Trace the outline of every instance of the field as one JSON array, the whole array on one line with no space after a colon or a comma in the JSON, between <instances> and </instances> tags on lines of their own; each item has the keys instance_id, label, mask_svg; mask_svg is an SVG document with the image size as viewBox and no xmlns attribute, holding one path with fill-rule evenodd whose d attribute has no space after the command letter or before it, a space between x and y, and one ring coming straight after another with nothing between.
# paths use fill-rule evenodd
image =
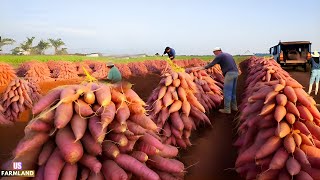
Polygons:
<instances>
[{"instance_id":1,"label":"field","mask_svg":"<svg viewBox=\"0 0 320 180\"><path fill-rule=\"evenodd\" d=\"M58 61L65 61L78 62L86 60L103 61L108 62L106 61L111 61L115 63L120 63L137 62L149 60L164 60L168 57L166 56L161 56L139 57L124 58L104 57L90 57L82 56L70 55L58 56L54 55L50 56L51 55L27 56L26 56L4 55L0 55L0 62L4 62L9 63L16 67L20 64L26 62L33 60L36 60L42 62L46 62L51 60ZM195 58L200 59L204 61L211 61L213 58L213 56L177 56L176 59L179 60L190 59ZM246 56L234 56L234 58L238 63L248 57Z\"/></svg>"},{"instance_id":2,"label":"field","mask_svg":"<svg viewBox=\"0 0 320 180\"><path fill-rule=\"evenodd\" d=\"M234 180L242 179L245 177L240 177L241 173L237 173L235 167L236 162L239 151L238 147L233 145L240 135L238 128L240 116L243 112L240 106L248 100L245 95L247 90L251 88L247 86L249 76L248 65L241 63L249 57L234 57L242 72L238 78L237 95L237 100L240 111L236 112L232 111L231 115L222 114L217 111L218 107L213 108L206 113L212 124L212 127L203 125L198 127L192 134L190 138L192 145L185 148L179 148L179 154L177 159L184 163L187 173L183 179L198 179L205 180L213 179L218 180L223 179ZM20 119L13 127L0 127L0 165L13 156L11 154L13 150L24 135L24 129L31 117L30 111L25 111ZM131 76L125 79L133 84L132 88L146 103L158 85L162 78L159 73L153 73L143 76ZM18 67L21 63L36 59L43 62L50 60L63 60L75 62L87 60L87 57L75 56L42 56L38 57L34 56L18 56L18 58L14 56L0 56L0 62L4 61L10 63L13 67ZM56 87L61 85L72 84L80 84L83 79L71 80L59 80L48 82L40 82L39 85L43 94ZM293 70L287 67L286 70L292 78L296 80L304 87L304 91L307 91L310 74L301 70ZM120 63L137 62L156 59L153 57L145 57L147 58L119 59L90 58L90 60L109 61ZM193 58L198 58L206 62L212 59L209 55L204 57L192 57ZM320 97L312 94L315 101L318 105L320 102ZM180 56L176 59L181 60L191 59L190 57ZM0 88L0 93L5 91L6 85ZM159 60L165 60L166 57L159 57ZM272 74L272 80L274 83L276 79ZM317 115L312 115L315 120ZM252 65L251 70L256 68ZM300 122L305 122L301 118ZM296 103L300 106L302 104Z\"/></svg>"}]
</instances>

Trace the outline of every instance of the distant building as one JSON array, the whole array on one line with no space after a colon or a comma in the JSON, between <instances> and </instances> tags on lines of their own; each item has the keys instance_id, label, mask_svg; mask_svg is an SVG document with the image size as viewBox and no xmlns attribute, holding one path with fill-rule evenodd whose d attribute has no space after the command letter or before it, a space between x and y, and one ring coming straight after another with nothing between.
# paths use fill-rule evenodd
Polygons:
<instances>
[{"instance_id":1,"label":"distant building","mask_svg":"<svg viewBox=\"0 0 320 180\"><path fill-rule=\"evenodd\" d=\"M103 55L100 53L93 53L89 54L86 54L87 57L101 57Z\"/></svg>"}]
</instances>

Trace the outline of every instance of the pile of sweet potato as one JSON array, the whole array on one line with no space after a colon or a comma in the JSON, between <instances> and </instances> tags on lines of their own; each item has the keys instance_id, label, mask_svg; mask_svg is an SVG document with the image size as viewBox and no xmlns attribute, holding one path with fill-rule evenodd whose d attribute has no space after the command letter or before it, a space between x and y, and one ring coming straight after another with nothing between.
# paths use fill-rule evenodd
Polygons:
<instances>
[{"instance_id":1,"label":"pile of sweet potato","mask_svg":"<svg viewBox=\"0 0 320 180\"><path fill-rule=\"evenodd\" d=\"M8 64L4 63L0 63L0 86L7 85L14 79L16 78L16 75L14 69Z\"/></svg>"},{"instance_id":2,"label":"pile of sweet potato","mask_svg":"<svg viewBox=\"0 0 320 180\"><path fill-rule=\"evenodd\" d=\"M320 170L319 162L320 158L320 113L315 105L315 101L304 91L302 85L289 76L273 59L256 58L252 58L244 62L248 67L246 83L246 89L243 98L246 100L240 105L239 136L235 144L239 149L239 154L235 164L237 172L241 174L246 179L302 179L318 179Z\"/></svg>"},{"instance_id":3,"label":"pile of sweet potato","mask_svg":"<svg viewBox=\"0 0 320 180\"><path fill-rule=\"evenodd\" d=\"M37 101L40 97L40 90L36 83L30 83L22 79L18 78L17 78L10 82L5 91L2 95L0 100L0 104L2 107L2 112L4 119L1 120L1 125L13 125L13 123L17 121L20 116L22 112L29 108L32 108L34 102L38 102Z\"/></svg>"},{"instance_id":4,"label":"pile of sweet potato","mask_svg":"<svg viewBox=\"0 0 320 180\"><path fill-rule=\"evenodd\" d=\"M35 61L30 61L32 62L27 62L22 64L19 68L18 73L20 77L24 77L27 81L41 82L46 81L53 81L53 78L52 80L50 70L48 67L46 63L39 62Z\"/></svg>"},{"instance_id":5,"label":"pile of sweet potato","mask_svg":"<svg viewBox=\"0 0 320 180\"><path fill-rule=\"evenodd\" d=\"M179 179L183 179L184 173L184 164L174 158L178 155L178 149L170 145L163 144L157 134L158 129L155 123L145 113L145 104L135 92L131 89L130 85L124 84L111 85L96 83L88 83L88 84L64 86L53 89L36 104L34 106L32 110L35 118L29 122L25 129L25 136L19 143L15 149L13 155L14 159L6 163L6 169L12 169L11 161L18 161L23 163L23 168L36 169L36 178L41 179L47 178L50 179L85 179L89 178L104 179L153 179L157 180L170 178Z\"/></svg>"},{"instance_id":6,"label":"pile of sweet potato","mask_svg":"<svg viewBox=\"0 0 320 180\"><path fill-rule=\"evenodd\" d=\"M169 73L165 73L158 86L152 93L147 101L149 112L152 118L159 128L162 129L160 133L163 134L162 141L167 144L171 144L179 146L185 148L191 145L189 138L192 130L196 129L196 125L200 125L201 122L207 123L211 125L211 122L205 114L205 110L204 106L200 103L194 94L198 91L197 86L194 82L190 74L183 72L173 72Z\"/></svg>"}]
</instances>

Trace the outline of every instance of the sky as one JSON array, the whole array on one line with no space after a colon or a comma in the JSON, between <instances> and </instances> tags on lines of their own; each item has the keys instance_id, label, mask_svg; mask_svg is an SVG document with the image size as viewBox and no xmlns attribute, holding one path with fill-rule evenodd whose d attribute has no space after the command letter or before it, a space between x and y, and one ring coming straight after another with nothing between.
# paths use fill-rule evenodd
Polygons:
<instances>
[{"instance_id":1,"label":"sky","mask_svg":"<svg viewBox=\"0 0 320 180\"><path fill-rule=\"evenodd\" d=\"M104 0L30 0L26 1L16 0L0 0L1 7L0 14L0 36L16 39L16 43L12 46L7 46L3 48L6 53L30 37L35 36L34 46L42 39L46 40L50 38L60 38L65 42L69 52L74 53L83 53L100 52L107 55L126 54L137 54L144 53L148 54L163 53L165 47L169 46L175 49L177 55L211 55L214 47L221 47L223 51L233 54L241 54L248 50L253 53L267 53L270 47L281 41L307 40L312 42L312 51L316 50L320 51L320 0L306 0L302 1L294 0L270 0L266 1L256 0L227 0L223 1L213 0L121 0L114 1Z\"/></svg>"}]
</instances>

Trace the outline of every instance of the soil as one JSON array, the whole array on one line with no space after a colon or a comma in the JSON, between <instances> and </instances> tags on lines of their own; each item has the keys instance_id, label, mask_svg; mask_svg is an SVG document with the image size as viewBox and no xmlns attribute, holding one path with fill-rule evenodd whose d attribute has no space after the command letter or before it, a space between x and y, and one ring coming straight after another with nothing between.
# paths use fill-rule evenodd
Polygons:
<instances>
[{"instance_id":1,"label":"soil","mask_svg":"<svg viewBox=\"0 0 320 180\"><path fill-rule=\"evenodd\" d=\"M188 167L187 172L186 179L191 180L195 179L200 180L213 179L218 180L223 179L234 180L241 179L233 168L237 155L237 150L232 145L236 137L235 117L238 115L234 112L230 115L221 114L215 110L208 114L213 124L212 128L204 127L200 127L197 131L193 132L191 141L194 145L180 152L179 159ZM9 159L12 151L24 134L23 132L26 122L18 122L16 126L12 127L0 127L0 166L5 160ZM142 99L146 101L152 90L156 88L160 79L159 75L152 74L144 77L132 77L127 80L134 84L133 88ZM286 69L293 77L304 86L308 88L310 73L297 70ZM45 92L59 85L72 84L79 83L78 80L60 81L40 84L40 88ZM245 75L243 74L239 76L237 90L238 104L241 104L241 96L243 89ZM28 119L29 113L24 113L23 118ZM314 98L318 104L320 101L320 96ZM245 72L243 68L241 72Z\"/></svg>"}]
</instances>

